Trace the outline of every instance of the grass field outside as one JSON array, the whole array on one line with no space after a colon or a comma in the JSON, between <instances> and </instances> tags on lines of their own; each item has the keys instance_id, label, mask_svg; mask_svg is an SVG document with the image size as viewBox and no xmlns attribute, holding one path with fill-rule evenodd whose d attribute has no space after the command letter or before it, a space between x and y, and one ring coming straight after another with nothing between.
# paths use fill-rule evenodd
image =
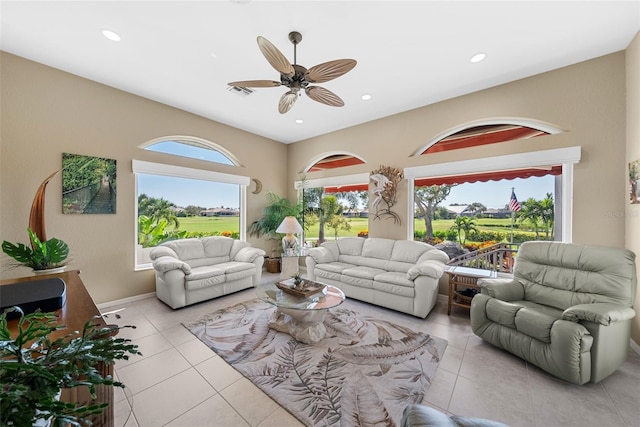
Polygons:
<instances>
[{"instance_id":1,"label":"grass field outside","mask_svg":"<svg viewBox=\"0 0 640 427\"><path fill-rule=\"evenodd\" d=\"M225 231L239 232L239 217L183 217L178 219L180 224L179 229L191 232L216 232L221 233ZM489 231L507 233L511 232L511 218L500 219L490 218L475 218L476 227L480 231ZM368 218L348 218L351 229L347 231L343 230L338 230L338 237L357 236L359 232L368 230ZM450 230L454 222L453 218L443 220L433 220L433 226L434 232ZM305 234L307 240L313 241L317 240L319 227L316 222ZM414 219L414 230L424 232L426 229L424 219ZM333 240L335 234L333 229L325 228L325 238L329 240ZM516 224L515 231L522 233L533 232Z\"/></svg>"}]
</instances>

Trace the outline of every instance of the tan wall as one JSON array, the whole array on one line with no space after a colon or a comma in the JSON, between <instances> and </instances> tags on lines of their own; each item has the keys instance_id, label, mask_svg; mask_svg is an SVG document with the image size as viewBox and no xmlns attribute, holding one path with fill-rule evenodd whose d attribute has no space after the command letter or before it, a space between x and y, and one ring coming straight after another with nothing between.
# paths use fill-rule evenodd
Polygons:
<instances>
[{"instance_id":1,"label":"tan wall","mask_svg":"<svg viewBox=\"0 0 640 427\"><path fill-rule=\"evenodd\" d=\"M626 86L627 96L626 115L627 119L626 124L626 162L640 160L640 123L638 119L640 115L640 33L638 33L626 51ZM636 263L637 269L640 273L640 204L626 204L626 209L620 212L626 212L625 218L626 226L626 237L625 246L637 254ZM633 321L632 330L632 338L636 344L640 345L640 315L636 315ZM640 293L636 293L635 310L640 312ZM626 165L624 171L629 171Z\"/></svg>"},{"instance_id":2,"label":"tan wall","mask_svg":"<svg viewBox=\"0 0 640 427\"><path fill-rule=\"evenodd\" d=\"M626 208L625 164L625 53L620 52L503 85L299 142L289 146L289 180L296 179L300 171L313 158L324 152L343 150L355 153L366 160L367 164L307 174L308 179L345 174L369 172L383 165L399 168L580 145L582 149L582 161L575 166L574 189L573 241L577 243L622 247L625 243L625 219L617 214ZM514 117L532 119L552 124L567 131L565 133L462 150L458 150L411 158L413 152L444 131L468 122L501 117ZM390 221L369 221L370 236L406 238L407 211L404 198L395 210L402 218L402 226L395 225ZM446 292L441 280L441 293ZM509 194L504 195L507 204Z\"/></svg>"},{"instance_id":3,"label":"tan wall","mask_svg":"<svg viewBox=\"0 0 640 427\"><path fill-rule=\"evenodd\" d=\"M117 160L117 213L110 215L62 215L61 210L61 179L58 175L48 186L46 201L46 223L48 237L60 237L70 245L72 261L69 268L80 269L87 288L97 304L155 291L153 271L134 271L134 208L136 199L131 161L136 159L162 163L176 162L172 156L140 150L137 145L155 138L174 135L194 136L217 143L234 154L244 166L239 168L185 158L175 163L183 166L248 176L262 180L264 191L257 195L249 193L247 197L248 222L255 220L266 203L266 191L285 194L286 172L268 165L281 164L287 153L285 145L152 101L8 54L1 53L1 107L0 240L26 242L29 211L36 189L47 176L61 167L62 152L110 158ZM26 268L7 269L9 258L2 254L2 279L31 274ZM254 245L267 248L266 241L249 239Z\"/></svg>"}]
</instances>

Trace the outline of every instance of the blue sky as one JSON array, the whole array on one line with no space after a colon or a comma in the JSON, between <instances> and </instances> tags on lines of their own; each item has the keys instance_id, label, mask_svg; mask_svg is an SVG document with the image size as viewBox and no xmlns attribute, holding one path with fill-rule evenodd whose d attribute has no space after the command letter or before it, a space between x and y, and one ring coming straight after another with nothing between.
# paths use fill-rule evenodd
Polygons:
<instances>
[{"instance_id":1,"label":"blue sky","mask_svg":"<svg viewBox=\"0 0 640 427\"><path fill-rule=\"evenodd\" d=\"M163 198L182 207L193 205L209 208L221 206L235 208L239 207L239 186L235 185L153 175L138 174L138 191L157 198ZM508 203L512 187L514 187L516 196L521 203L531 197L538 200L543 199L548 192L554 194L554 177L550 175L546 177L482 182L458 185L452 189L450 194L441 205L460 204L468 204L479 202L490 208L502 208Z\"/></svg>"},{"instance_id":2,"label":"blue sky","mask_svg":"<svg viewBox=\"0 0 640 427\"><path fill-rule=\"evenodd\" d=\"M239 208L239 186L232 184L224 184L179 178L140 174L138 178L138 192L152 197L163 198L182 207L193 205L210 208L223 206L233 208ZM459 185L453 188L449 196L440 205L481 203L488 208L503 208L508 203L513 186L517 199L521 203L529 198L540 200L544 199L547 193L554 194L554 176L548 175L543 177L471 183ZM178 142L168 141L146 147L150 150L227 164L233 164L226 157L214 150Z\"/></svg>"}]
</instances>

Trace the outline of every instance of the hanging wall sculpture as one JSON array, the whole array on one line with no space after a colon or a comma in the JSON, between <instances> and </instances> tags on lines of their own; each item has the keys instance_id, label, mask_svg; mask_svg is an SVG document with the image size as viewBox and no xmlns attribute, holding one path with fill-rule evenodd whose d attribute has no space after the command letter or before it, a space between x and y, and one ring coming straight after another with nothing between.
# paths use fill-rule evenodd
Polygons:
<instances>
[{"instance_id":1,"label":"hanging wall sculpture","mask_svg":"<svg viewBox=\"0 0 640 427\"><path fill-rule=\"evenodd\" d=\"M372 209L376 209L374 219L380 219L384 217L393 219L395 224L400 224L401 222L399 215L391 210L397 201L397 189L398 185L404 178L403 173L398 169L381 165L378 169L371 172L370 179L375 185L372 191L375 197L371 205Z\"/></svg>"}]
</instances>

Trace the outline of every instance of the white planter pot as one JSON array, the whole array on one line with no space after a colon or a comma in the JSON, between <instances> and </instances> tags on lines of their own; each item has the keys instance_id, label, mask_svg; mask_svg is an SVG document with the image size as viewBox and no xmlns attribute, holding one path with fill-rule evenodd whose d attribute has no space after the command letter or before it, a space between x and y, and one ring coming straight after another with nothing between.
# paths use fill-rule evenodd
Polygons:
<instances>
[{"instance_id":1,"label":"white planter pot","mask_svg":"<svg viewBox=\"0 0 640 427\"><path fill-rule=\"evenodd\" d=\"M64 272L66 268L66 266L62 266L62 267L55 268L42 270L32 270L32 272L36 275L54 274Z\"/></svg>"}]
</instances>

